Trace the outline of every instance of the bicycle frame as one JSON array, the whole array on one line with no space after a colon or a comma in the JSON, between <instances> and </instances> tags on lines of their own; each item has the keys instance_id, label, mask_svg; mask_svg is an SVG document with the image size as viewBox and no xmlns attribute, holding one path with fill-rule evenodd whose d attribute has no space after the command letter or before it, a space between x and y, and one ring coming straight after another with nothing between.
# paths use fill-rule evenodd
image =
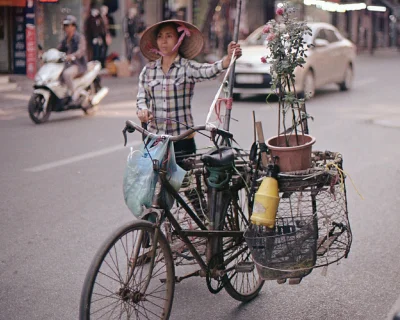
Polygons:
<instances>
[{"instance_id":1,"label":"bicycle frame","mask_svg":"<svg viewBox=\"0 0 400 320\"><path fill-rule=\"evenodd\" d=\"M223 276L223 271L219 270L215 267L210 271L210 262L217 254L221 254L245 242L243 237L244 231L229 231L218 230L219 224L223 222L230 203L236 208L235 211L236 216L240 214L244 221L248 223L247 219L241 211L237 202L238 197L237 191L245 186L236 186L241 183L241 179L232 180L233 175L231 171L227 169L227 177L224 177L217 187L208 186L208 201L210 210L209 214L213 221L218 221L218 226L211 225L211 229L207 228L192 209L188 205L185 201L169 182L166 176L167 172L167 162L162 160L162 166L157 162L153 164L153 169L159 173L159 183L182 207L191 218L200 230L184 230L164 203L157 203L158 208L162 209L162 215L155 225L159 231L161 224L166 216L174 229L174 233L178 235L186 245L201 269L201 270L191 275L208 276L211 272L211 277ZM206 262L201 256L189 239L190 236L202 237L207 239L206 244ZM233 135L229 132L216 128L212 128L211 133L214 144L218 149L218 144L214 137L217 135L224 140L230 146ZM128 120L123 131L126 146L127 139L126 132L132 132L136 130L145 135L151 136L158 136L148 132L141 127ZM231 246L217 253L220 241L223 237L238 238L242 242L236 242ZM184 138L190 134L199 130L209 130L204 126L197 126L190 129L178 136L171 138L170 141L178 141ZM243 252L243 249L235 253L229 259L223 262L222 266L226 266ZM251 213L250 200L247 205L249 216ZM234 161L236 165L241 162ZM238 154L243 156L239 150ZM232 187L230 184L231 180L233 183ZM228 167L232 165L227 163ZM209 166L209 169L214 167Z\"/></svg>"},{"instance_id":2,"label":"bicycle frame","mask_svg":"<svg viewBox=\"0 0 400 320\"><path fill-rule=\"evenodd\" d=\"M209 263L214 256L223 252L217 252L219 239L226 237L242 239L244 231L231 231L213 230L215 226L211 225L212 229L208 229L198 217L196 213L192 210L181 196L168 181L165 170L159 170L160 183L174 198L191 217L200 230L187 230L183 229L172 213L167 208L163 208L163 214L169 221L173 227L176 234L182 239L200 267L201 271L195 273L201 276L206 276L209 269ZM213 203L210 208L210 217L214 214L219 215L217 221L221 221L225 215L229 204L234 198L234 194L235 190L230 189L228 184L232 178L232 174L230 173L223 190L218 190L213 187L209 187L209 202ZM206 245L206 263L189 238L191 236L207 238ZM223 262L223 266L227 265L244 251L243 249L231 256L229 260ZM221 270L214 268L211 272L211 277L222 276ZM163 217L158 222L157 228L160 229L160 225ZM244 243L243 239L239 244ZM239 245L236 242L235 246ZM241 189L239 187L236 191Z\"/></svg>"}]
</instances>

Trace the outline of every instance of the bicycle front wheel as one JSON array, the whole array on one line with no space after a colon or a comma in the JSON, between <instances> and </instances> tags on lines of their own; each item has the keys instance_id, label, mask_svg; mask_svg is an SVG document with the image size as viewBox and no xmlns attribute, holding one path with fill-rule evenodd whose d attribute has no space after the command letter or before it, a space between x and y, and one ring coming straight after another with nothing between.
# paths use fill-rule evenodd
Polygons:
<instances>
[{"instance_id":1,"label":"bicycle front wheel","mask_svg":"<svg viewBox=\"0 0 400 320\"><path fill-rule=\"evenodd\" d=\"M175 283L174 265L170 248L168 243L161 231L148 221L136 221L125 225L119 229L107 239L96 255L86 276L81 297L80 310L80 320L107 319L169 319L173 299Z\"/></svg>"}]
</instances>

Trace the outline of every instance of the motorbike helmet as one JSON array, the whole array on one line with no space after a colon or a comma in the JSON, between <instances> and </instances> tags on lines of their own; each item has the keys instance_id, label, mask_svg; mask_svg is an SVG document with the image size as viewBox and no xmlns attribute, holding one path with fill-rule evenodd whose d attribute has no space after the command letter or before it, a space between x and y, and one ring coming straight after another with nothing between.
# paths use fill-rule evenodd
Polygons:
<instances>
[{"instance_id":1,"label":"motorbike helmet","mask_svg":"<svg viewBox=\"0 0 400 320\"><path fill-rule=\"evenodd\" d=\"M75 16L71 15L68 15L64 18L63 23L64 27L66 25L72 25L77 26L77 20Z\"/></svg>"}]
</instances>

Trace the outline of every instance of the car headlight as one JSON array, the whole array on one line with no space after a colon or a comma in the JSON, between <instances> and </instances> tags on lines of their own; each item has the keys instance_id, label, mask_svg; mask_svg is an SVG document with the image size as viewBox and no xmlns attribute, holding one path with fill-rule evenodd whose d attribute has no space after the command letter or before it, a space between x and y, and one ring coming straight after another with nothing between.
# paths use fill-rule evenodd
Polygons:
<instances>
[{"instance_id":1,"label":"car headlight","mask_svg":"<svg viewBox=\"0 0 400 320\"><path fill-rule=\"evenodd\" d=\"M40 75L36 74L38 75L35 75L34 81L37 82L43 82L43 81Z\"/></svg>"}]
</instances>

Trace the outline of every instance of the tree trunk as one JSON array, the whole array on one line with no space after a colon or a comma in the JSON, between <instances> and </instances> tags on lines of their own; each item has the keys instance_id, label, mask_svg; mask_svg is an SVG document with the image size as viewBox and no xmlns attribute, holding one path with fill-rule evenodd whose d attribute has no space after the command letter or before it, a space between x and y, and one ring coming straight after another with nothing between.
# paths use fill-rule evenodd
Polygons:
<instances>
[{"instance_id":1,"label":"tree trunk","mask_svg":"<svg viewBox=\"0 0 400 320\"><path fill-rule=\"evenodd\" d=\"M219 4L220 0L209 0L209 2L206 17L203 23L203 25L201 31L204 37L206 43L205 44L205 48L208 48L208 43L209 33L208 35L209 30L209 26L212 24L214 12L215 12L215 7Z\"/></svg>"}]
</instances>

